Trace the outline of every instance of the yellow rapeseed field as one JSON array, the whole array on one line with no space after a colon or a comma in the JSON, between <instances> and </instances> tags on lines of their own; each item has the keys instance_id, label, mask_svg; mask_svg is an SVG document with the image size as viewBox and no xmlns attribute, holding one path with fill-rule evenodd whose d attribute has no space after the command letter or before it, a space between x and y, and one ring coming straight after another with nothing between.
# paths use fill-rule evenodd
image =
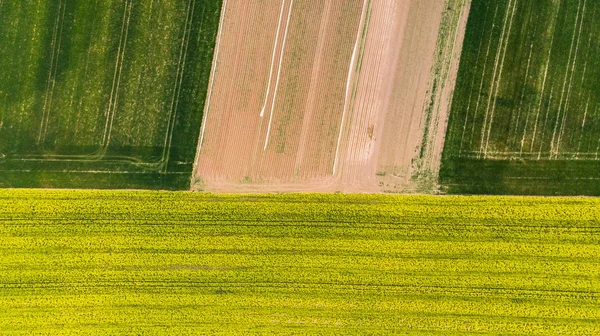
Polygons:
<instances>
[{"instance_id":1,"label":"yellow rapeseed field","mask_svg":"<svg viewBox=\"0 0 600 336\"><path fill-rule=\"evenodd\" d=\"M600 335L600 200L587 198L482 197L454 197L316 194L218 195L183 192L36 190L0 190L0 335L77 335L324 334L481 334Z\"/></svg>"}]
</instances>

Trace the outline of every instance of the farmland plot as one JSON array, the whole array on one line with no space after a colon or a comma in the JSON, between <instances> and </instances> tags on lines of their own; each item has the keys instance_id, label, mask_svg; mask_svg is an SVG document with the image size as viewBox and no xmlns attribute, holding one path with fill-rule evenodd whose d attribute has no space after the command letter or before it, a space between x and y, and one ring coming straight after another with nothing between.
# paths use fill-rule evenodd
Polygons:
<instances>
[{"instance_id":1,"label":"farmland plot","mask_svg":"<svg viewBox=\"0 0 600 336\"><path fill-rule=\"evenodd\" d=\"M356 81L354 89L353 113L350 117L344 155L342 159L342 185L347 186L359 185L358 191L409 192L434 193L438 190L437 180L448 114L456 77L463 38L471 0L447 0L443 1L380 1L374 2L361 61L357 67Z\"/></svg>"},{"instance_id":2,"label":"farmland plot","mask_svg":"<svg viewBox=\"0 0 600 336\"><path fill-rule=\"evenodd\" d=\"M252 1L230 0L225 2L200 140L192 188L213 191L285 191L408 192L417 189L413 180L428 174L437 175L446 122L446 112L454 81L469 4L468 0L406 1L354 1L310 0ZM419 191L434 191L436 185L429 185Z\"/></svg>"},{"instance_id":3,"label":"farmland plot","mask_svg":"<svg viewBox=\"0 0 600 336\"><path fill-rule=\"evenodd\" d=\"M135 1L131 0L88 1L68 0L47 1L32 0L28 1L0 1L0 91L0 187L112 187L187 188L192 168L220 9L220 0Z\"/></svg>"},{"instance_id":4,"label":"farmland plot","mask_svg":"<svg viewBox=\"0 0 600 336\"><path fill-rule=\"evenodd\" d=\"M361 16L366 9L362 1L300 0L260 1L229 0L224 3L222 21L215 54L213 81L209 90L207 108L200 140L196 175L201 183L210 184L209 190L241 187L264 182L290 182L320 179L331 174L340 121L342 117L346 79Z\"/></svg>"},{"instance_id":5,"label":"farmland plot","mask_svg":"<svg viewBox=\"0 0 600 336\"><path fill-rule=\"evenodd\" d=\"M443 182L450 192L514 193L531 194L600 194L600 42L600 2L587 0L567 1L543 1L521 0L489 1L477 0L473 2L468 24L461 64L444 154Z\"/></svg>"},{"instance_id":6,"label":"farmland plot","mask_svg":"<svg viewBox=\"0 0 600 336\"><path fill-rule=\"evenodd\" d=\"M0 190L0 335L49 335L72 334L90 335L305 334L383 334L600 335L600 243L598 199L576 198L460 197L404 197L384 195L221 195L177 192L59 191Z\"/></svg>"}]
</instances>

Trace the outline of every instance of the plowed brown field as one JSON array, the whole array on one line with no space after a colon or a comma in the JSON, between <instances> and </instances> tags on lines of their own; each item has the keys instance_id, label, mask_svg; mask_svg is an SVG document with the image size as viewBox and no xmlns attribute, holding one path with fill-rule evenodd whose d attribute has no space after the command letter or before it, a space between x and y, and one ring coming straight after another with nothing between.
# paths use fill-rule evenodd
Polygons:
<instances>
[{"instance_id":1,"label":"plowed brown field","mask_svg":"<svg viewBox=\"0 0 600 336\"><path fill-rule=\"evenodd\" d=\"M416 0L301 0L261 1L225 0L200 139L192 188L213 191L330 191L363 192L434 190L436 185L428 184L436 173L445 129L446 109L453 85L469 1L451 0L420 1Z\"/></svg>"}]
</instances>

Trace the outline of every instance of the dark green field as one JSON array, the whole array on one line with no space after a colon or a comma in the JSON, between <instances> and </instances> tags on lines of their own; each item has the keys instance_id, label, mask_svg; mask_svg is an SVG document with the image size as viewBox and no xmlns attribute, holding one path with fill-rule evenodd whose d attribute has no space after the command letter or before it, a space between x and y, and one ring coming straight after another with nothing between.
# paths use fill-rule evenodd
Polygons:
<instances>
[{"instance_id":1,"label":"dark green field","mask_svg":"<svg viewBox=\"0 0 600 336\"><path fill-rule=\"evenodd\" d=\"M144 1L122 0L28 0L24 1L0 1L0 155L0 187L162 188L167 189L188 189L200 126L219 18L221 0L152 0Z\"/></svg>"},{"instance_id":2,"label":"dark green field","mask_svg":"<svg viewBox=\"0 0 600 336\"><path fill-rule=\"evenodd\" d=\"M600 2L588 0L541 1L535 0L473 0L467 29L442 162L441 183L452 193L600 195Z\"/></svg>"}]
</instances>

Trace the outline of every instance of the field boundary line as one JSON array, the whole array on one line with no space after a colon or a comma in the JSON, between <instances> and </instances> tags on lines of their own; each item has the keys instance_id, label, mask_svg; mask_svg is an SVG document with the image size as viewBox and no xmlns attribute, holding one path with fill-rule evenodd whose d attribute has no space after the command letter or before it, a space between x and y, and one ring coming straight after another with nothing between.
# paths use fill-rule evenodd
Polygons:
<instances>
[{"instance_id":1,"label":"field boundary line","mask_svg":"<svg viewBox=\"0 0 600 336\"><path fill-rule=\"evenodd\" d=\"M196 152L194 172L196 170L205 134L206 127L206 123L207 123L214 84L214 80L217 68L220 49L221 38L224 27L225 16L227 7L228 0L224 0L223 2L220 19L215 49L215 55L213 59L209 85L204 110L199 141L198 142L198 147Z\"/></svg>"},{"instance_id":2,"label":"field boundary line","mask_svg":"<svg viewBox=\"0 0 600 336\"><path fill-rule=\"evenodd\" d=\"M421 110L422 133L418 153L413 157L418 159L412 162L409 169L412 176L426 176L431 182L438 181L443 149L448 129L448 122L452 107L453 93L455 89L463 48L468 18L472 3L472 0L446 0L446 8L443 12L438 30L433 61L429 76L428 89L424 103ZM482 49L478 47L478 53Z\"/></svg>"}]
</instances>

